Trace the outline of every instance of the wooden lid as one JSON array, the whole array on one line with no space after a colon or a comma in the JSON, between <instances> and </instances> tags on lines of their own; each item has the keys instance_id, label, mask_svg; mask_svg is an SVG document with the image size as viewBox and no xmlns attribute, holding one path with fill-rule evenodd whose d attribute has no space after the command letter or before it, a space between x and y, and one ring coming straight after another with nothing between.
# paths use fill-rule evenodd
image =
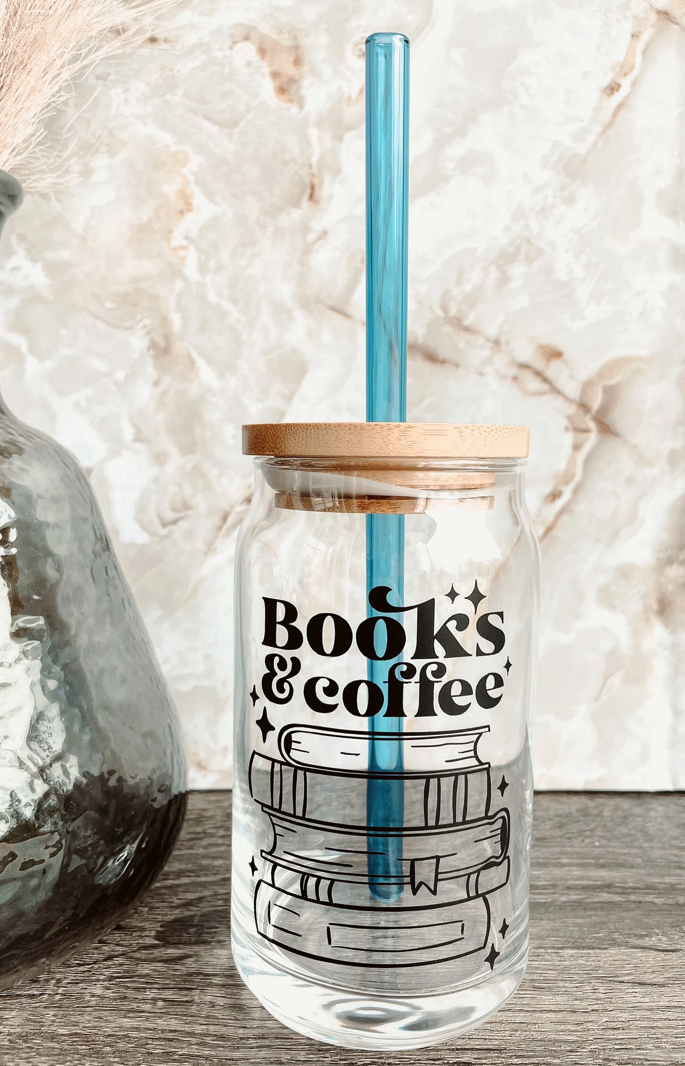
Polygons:
<instances>
[{"instance_id":1,"label":"wooden lid","mask_svg":"<svg viewBox=\"0 0 685 1066\"><path fill-rule=\"evenodd\" d=\"M298 493L283 493L277 492L275 498L276 507L282 509L323 513L330 512L352 514L428 514L436 511L457 508L461 510L476 511L493 510L495 499L491 496L466 496L459 498L444 498L424 496L370 496L366 495L350 497L332 494L315 496Z\"/></svg>"},{"instance_id":2,"label":"wooden lid","mask_svg":"<svg viewBox=\"0 0 685 1066\"><path fill-rule=\"evenodd\" d=\"M527 427L500 425L466 425L435 423L382 423L351 422L347 423L295 423L255 424L243 426L243 453L251 455L300 458L348 457L372 458L451 459L470 459L525 458L528 454L529 431Z\"/></svg>"}]
</instances>

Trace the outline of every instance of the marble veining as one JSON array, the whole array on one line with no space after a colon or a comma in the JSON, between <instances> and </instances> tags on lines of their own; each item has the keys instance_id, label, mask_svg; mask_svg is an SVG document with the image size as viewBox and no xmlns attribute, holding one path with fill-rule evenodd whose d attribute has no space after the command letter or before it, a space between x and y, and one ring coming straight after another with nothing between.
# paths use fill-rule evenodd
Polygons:
<instances>
[{"instance_id":1,"label":"marble veining","mask_svg":"<svg viewBox=\"0 0 685 1066\"><path fill-rule=\"evenodd\" d=\"M543 590L536 765L538 787L660 789L685 786L685 446L682 285L685 278L684 134L685 4L618 0L339 0L321 5L287 0L195 0L179 5L139 49L96 66L51 123L49 139L66 144L64 179L46 196L31 195L7 228L0 254L1 387L15 413L75 451L92 481L183 718L195 788L230 785L232 676L232 568L236 531L251 493L251 462L240 455L239 426L244 421L364 418L363 41L373 29L402 29L412 40L409 416L413 420L523 422L533 429L528 498L542 540Z\"/></svg>"}]
</instances>

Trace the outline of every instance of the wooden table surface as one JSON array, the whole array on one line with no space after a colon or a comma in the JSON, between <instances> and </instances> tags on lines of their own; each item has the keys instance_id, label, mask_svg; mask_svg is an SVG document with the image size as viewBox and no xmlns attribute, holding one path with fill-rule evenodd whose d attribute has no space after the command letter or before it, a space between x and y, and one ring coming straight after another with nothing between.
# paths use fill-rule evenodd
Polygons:
<instances>
[{"instance_id":1,"label":"wooden table surface","mask_svg":"<svg viewBox=\"0 0 685 1066\"><path fill-rule=\"evenodd\" d=\"M531 959L528 973L517 995L487 1024L456 1041L424 1051L385 1054L350 1051L308 1041L277 1024L242 986L232 965L229 941L229 857L230 793L193 793L182 838L165 872L146 900L113 931L67 964L0 997L0 1063L7 1066L193 1066L243 1064L306 1066L310 1063L368 1066L384 1063L510 1066L644 1066L648 1064L685 1065L685 794L541 794L536 797L532 884Z\"/></svg>"}]
</instances>

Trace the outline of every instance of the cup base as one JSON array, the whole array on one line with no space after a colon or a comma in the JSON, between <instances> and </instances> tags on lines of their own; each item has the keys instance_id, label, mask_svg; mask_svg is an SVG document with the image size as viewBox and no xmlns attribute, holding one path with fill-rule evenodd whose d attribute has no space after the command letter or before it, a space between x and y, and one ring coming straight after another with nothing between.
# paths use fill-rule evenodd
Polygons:
<instances>
[{"instance_id":1,"label":"cup base","mask_svg":"<svg viewBox=\"0 0 685 1066\"><path fill-rule=\"evenodd\" d=\"M523 978L527 964L527 945L509 964L477 984L461 989L425 995L372 995L330 986L279 970L244 941L234 927L232 938L233 957L242 980L267 1010L284 1025L312 1039L348 1048L390 1051L427 1047L448 1040L481 1024L513 995Z\"/></svg>"}]
</instances>

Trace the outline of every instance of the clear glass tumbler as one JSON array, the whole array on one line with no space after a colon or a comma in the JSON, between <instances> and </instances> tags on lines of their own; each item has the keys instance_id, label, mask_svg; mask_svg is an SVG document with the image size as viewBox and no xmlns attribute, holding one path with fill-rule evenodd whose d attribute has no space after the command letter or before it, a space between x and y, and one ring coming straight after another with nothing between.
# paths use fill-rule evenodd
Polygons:
<instances>
[{"instance_id":1,"label":"clear glass tumbler","mask_svg":"<svg viewBox=\"0 0 685 1066\"><path fill-rule=\"evenodd\" d=\"M501 1006L516 989L526 969L532 794L530 743L536 637L538 550L522 492L529 433L523 427L372 423L245 426L243 451L257 456L255 494L240 534L237 567L237 642L232 924L233 955L245 983L276 1018L308 1036L352 1047L398 1049L431 1045L476 1025Z\"/></svg>"}]
</instances>

